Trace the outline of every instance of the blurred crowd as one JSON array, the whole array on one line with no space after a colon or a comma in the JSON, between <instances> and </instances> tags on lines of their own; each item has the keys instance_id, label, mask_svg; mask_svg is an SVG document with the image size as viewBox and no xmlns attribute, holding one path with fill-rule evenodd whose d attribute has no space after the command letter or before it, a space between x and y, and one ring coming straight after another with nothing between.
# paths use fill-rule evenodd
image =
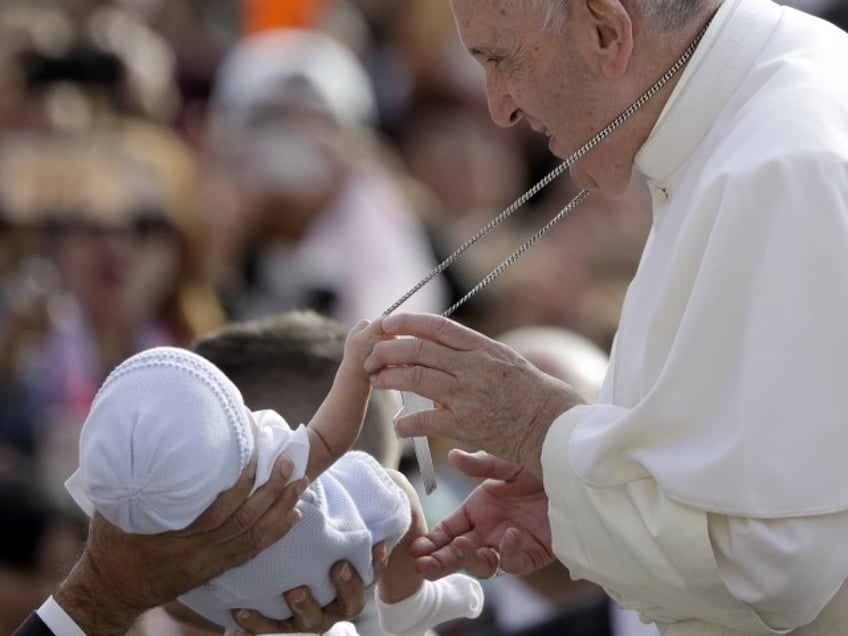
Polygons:
<instances>
[{"instance_id":1,"label":"blurred crowd","mask_svg":"<svg viewBox=\"0 0 848 636\"><path fill-rule=\"evenodd\" d=\"M76 468L78 435L97 386L117 363L143 348L164 344L184 346L225 323L263 317L291 309L312 309L345 325L380 315L464 241L556 165L545 143L524 126L500 130L488 118L482 74L458 41L447 1L427 0L0 0L0 520L5 528L0 555L0 632L8 633L50 592L84 536L84 524L65 501L61 483ZM493 337L541 326L547 339L538 349L553 357L563 333L580 337L580 347L592 347L593 383L614 335L618 312L650 226L649 193L637 179L618 200L589 199L506 271L459 307L453 318ZM458 300L565 205L575 190L564 175L404 303L402 310L441 312ZM799 0L800 7L846 23L844 0ZM541 601L554 608L559 599L536 591Z\"/></svg>"}]
</instances>

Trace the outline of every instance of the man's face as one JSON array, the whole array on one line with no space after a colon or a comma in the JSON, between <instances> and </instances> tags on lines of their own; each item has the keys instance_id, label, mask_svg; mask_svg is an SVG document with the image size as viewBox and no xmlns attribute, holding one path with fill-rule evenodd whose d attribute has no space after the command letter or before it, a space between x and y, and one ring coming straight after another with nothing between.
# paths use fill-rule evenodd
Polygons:
<instances>
[{"instance_id":1,"label":"man's face","mask_svg":"<svg viewBox=\"0 0 848 636\"><path fill-rule=\"evenodd\" d=\"M511 126L523 119L534 131L549 136L549 150L558 157L566 158L602 128L616 113L613 86L592 68L590 53L586 54L585 39L572 43L573 35L581 26L567 22L563 28L543 29L543 16L530 10L526 4L517 0L450 0L462 42L485 72L488 104L492 120L500 126ZM621 168L610 163L609 141L577 163L572 170L572 177L579 186L590 189L617 189L610 182L611 168Z\"/></svg>"}]
</instances>

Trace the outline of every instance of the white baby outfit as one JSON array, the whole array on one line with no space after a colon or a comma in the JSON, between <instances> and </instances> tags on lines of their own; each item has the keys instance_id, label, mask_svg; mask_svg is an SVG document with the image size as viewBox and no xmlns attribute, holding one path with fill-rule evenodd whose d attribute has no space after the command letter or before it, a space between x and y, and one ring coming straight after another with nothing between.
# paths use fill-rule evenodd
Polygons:
<instances>
[{"instance_id":1,"label":"white baby outfit","mask_svg":"<svg viewBox=\"0 0 848 636\"><path fill-rule=\"evenodd\" d=\"M80 438L80 467L67 482L68 491L89 516L96 511L126 532L148 534L186 528L220 493L234 484L255 451L257 459L256 489L268 480L275 460L283 453L294 462L293 480L303 477L310 447L304 425L292 431L282 417L272 410L249 412L234 384L213 364L190 351L160 346L135 355L117 367L104 382L94 400ZM280 593L307 584L316 602L323 607L336 597L329 575L333 563L348 560L366 583L372 581L371 547L384 540L391 550L409 528L411 517L408 497L371 456L352 450L312 482L298 504L302 517L284 537L253 559L188 592L178 599L196 612L221 625L236 627L229 610L249 607L272 619L285 619L292 616ZM483 601L478 582L460 574L427 584L412 598L438 596L420 616L390 615L410 599L394 605L379 604L381 619L388 619L396 633L418 634L449 618L478 615ZM444 611L432 612L432 606L444 606Z\"/></svg>"}]
</instances>

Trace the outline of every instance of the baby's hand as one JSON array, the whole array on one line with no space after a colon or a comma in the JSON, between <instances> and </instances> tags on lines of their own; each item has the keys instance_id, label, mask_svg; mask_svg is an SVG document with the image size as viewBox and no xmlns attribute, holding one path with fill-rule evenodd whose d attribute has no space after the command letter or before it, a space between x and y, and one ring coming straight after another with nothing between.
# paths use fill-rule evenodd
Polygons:
<instances>
[{"instance_id":1,"label":"baby's hand","mask_svg":"<svg viewBox=\"0 0 848 636\"><path fill-rule=\"evenodd\" d=\"M382 328L382 317L372 322L365 320L360 321L349 331L345 345L344 355L341 365L346 372L354 374L367 382L369 377L364 367L364 361L371 352L375 344L381 340L391 337L386 335Z\"/></svg>"}]
</instances>

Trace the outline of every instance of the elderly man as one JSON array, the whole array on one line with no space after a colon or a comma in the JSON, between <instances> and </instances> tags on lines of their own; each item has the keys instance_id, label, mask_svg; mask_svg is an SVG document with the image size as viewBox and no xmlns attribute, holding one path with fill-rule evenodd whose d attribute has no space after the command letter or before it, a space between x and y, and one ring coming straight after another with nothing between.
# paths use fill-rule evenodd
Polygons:
<instances>
[{"instance_id":1,"label":"elderly man","mask_svg":"<svg viewBox=\"0 0 848 636\"><path fill-rule=\"evenodd\" d=\"M419 570L434 578L461 567L482 577L500 569L523 574L558 558L577 577L599 582L617 601L657 623L666 636L794 633L808 635L848 634L848 472L845 468L848 350L848 284L848 36L826 22L763 0L451 0L464 46L485 69L491 117L503 127L522 122L550 137L550 151L564 158L612 121L662 76L666 84L637 101L632 115L573 165L572 176L580 187L615 197L636 170L645 177L653 197L653 228L625 300L608 372L598 403L587 404L571 387L540 372L512 350L443 317L402 313L383 320L387 332L410 337L379 343L365 363L375 387L417 391L440 406L399 419L399 434L449 436L489 453L452 455L458 469L485 480L458 509L416 545Z\"/></svg>"}]
</instances>

